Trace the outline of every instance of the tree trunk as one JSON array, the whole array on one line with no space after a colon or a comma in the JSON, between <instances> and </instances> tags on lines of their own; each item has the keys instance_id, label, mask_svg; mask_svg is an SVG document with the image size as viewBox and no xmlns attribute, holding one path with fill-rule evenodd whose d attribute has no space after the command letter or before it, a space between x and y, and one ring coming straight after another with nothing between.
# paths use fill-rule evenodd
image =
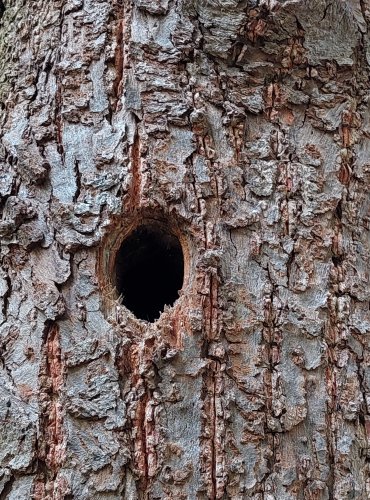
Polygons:
<instances>
[{"instance_id":1,"label":"tree trunk","mask_svg":"<svg viewBox=\"0 0 370 500\"><path fill-rule=\"evenodd\" d=\"M0 184L1 218L0 333L1 345L0 426L0 499L255 499L367 499L370 494L370 442L369 187L370 178L369 43L370 4L368 0L261 0L5 0L0 3L0 89L1 101ZM180 242L184 261L184 281L176 303L166 306L158 321L137 318L125 305L130 297L116 287L121 264L136 272L121 245L143 226ZM158 290L166 286L167 271L158 277ZM158 293L142 286L147 302ZM139 257L134 248L129 259Z\"/></svg>"}]
</instances>

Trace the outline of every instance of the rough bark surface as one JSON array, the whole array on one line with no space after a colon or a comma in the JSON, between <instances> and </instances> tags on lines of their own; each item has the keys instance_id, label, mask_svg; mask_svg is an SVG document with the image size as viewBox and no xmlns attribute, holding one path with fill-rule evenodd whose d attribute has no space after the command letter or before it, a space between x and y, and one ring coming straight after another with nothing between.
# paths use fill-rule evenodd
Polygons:
<instances>
[{"instance_id":1,"label":"rough bark surface","mask_svg":"<svg viewBox=\"0 0 370 500\"><path fill-rule=\"evenodd\" d=\"M368 0L240 0L0 0L0 200L1 204L0 345L0 493L0 499L252 499L257 500L332 499L370 498L370 440L369 187L370 178L369 45L370 4ZM142 218L163 219L181 239L186 257L186 278L180 298L155 324L139 321L120 304L112 285L113 258L123 235Z\"/></svg>"}]
</instances>

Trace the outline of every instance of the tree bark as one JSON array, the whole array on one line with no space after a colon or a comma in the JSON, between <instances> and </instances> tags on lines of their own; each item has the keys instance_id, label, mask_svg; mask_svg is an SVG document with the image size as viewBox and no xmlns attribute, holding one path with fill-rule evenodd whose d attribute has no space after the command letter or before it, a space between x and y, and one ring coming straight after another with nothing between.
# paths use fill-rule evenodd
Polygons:
<instances>
[{"instance_id":1,"label":"tree bark","mask_svg":"<svg viewBox=\"0 0 370 500\"><path fill-rule=\"evenodd\" d=\"M0 3L0 132L1 270L0 281L0 418L0 499L244 499L265 500L370 498L370 417L369 212L370 200L369 39L370 5L368 0L253 1L235 0L5 0ZM179 299L152 324L138 319L122 305L114 286L115 255L122 240L141 221L159 220L181 239L185 260L185 278Z\"/></svg>"}]
</instances>

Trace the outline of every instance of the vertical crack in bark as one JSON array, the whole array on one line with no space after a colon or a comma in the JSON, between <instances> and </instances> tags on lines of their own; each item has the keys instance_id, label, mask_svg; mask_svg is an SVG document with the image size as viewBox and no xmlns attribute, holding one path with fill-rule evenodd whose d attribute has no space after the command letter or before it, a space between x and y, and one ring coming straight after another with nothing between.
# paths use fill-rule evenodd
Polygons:
<instances>
[{"instance_id":1,"label":"vertical crack in bark","mask_svg":"<svg viewBox=\"0 0 370 500\"><path fill-rule=\"evenodd\" d=\"M219 431L218 402L220 397L218 384L220 376L221 363L219 359L209 352L213 343L218 340L217 337L218 324L219 320L218 313L218 284L217 277L212 274L209 277L209 294L204 305L205 315L205 333L204 354L210 361L208 368L203 377L204 381L203 397L204 405L204 429L206 440L206 444L203 452L204 468L206 475L207 492L208 498L214 500L223 498L224 492L224 478L219 475L219 464L223 461L222 456L222 444L218 438Z\"/></svg>"},{"instance_id":2,"label":"vertical crack in bark","mask_svg":"<svg viewBox=\"0 0 370 500\"><path fill-rule=\"evenodd\" d=\"M155 424L154 415L149 413L152 411L151 406L151 402L153 399L153 391L146 387L145 392L138 403L134 425L137 431L135 447L135 458L136 464L139 474L139 489L143 499L147 499L150 491L151 482L156 472L157 462L155 447L156 443L155 436Z\"/></svg>"},{"instance_id":3,"label":"vertical crack in bark","mask_svg":"<svg viewBox=\"0 0 370 500\"><path fill-rule=\"evenodd\" d=\"M81 175L79 167L79 160L76 158L75 157L74 163L74 167L76 183L76 189L75 193L73 197L73 202L75 203L77 202L81 192Z\"/></svg>"},{"instance_id":4,"label":"vertical crack in bark","mask_svg":"<svg viewBox=\"0 0 370 500\"><path fill-rule=\"evenodd\" d=\"M0 500L5 500L9 499L10 493L11 495L13 485L15 481L15 477L12 475L5 484L5 485L0 495Z\"/></svg>"},{"instance_id":5,"label":"vertical crack in bark","mask_svg":"<svg viewBox=\"0 0 370 500\"><path fill-rule=\"evenodd\" d=\"M276 287L272 278L268 266L267 268L267 274L271 287L270 296L265 299L264 310L263 333L263 338L265 343L267 367L264 377L265 395L266 417L274 418L274 392L276 388L274 385L274 376L275 366L278 360L275 347L274 331L275 333L276 322L274 310L274 297L276 293ZM271 460L268 468L271 471L274 464L277 464L276 441L276 433L272 432L268 427L265 422L266 432L268 438L268 442L271 449ZM265 491L265 484L269 474L268 472L261 483L262 483L262 490Z\"/></svg>"},{"instance_id":6,"label":"vertical crack in bark","mask_svg":"<svg viewBox=\"0 0 370 500\"><path fill-rule=\"evenodd\" d=\"M0 21L1 19L2 18L5 11L5 6L3 1L1 0L0 1Z\"/></svg>"},{"instance_id":7,"label":"vertical crack in bark","mask_svg":"<svg viewBox=\"0 0 370 500\"><path fill-rule=\"evenodd\" d=\"M116 71L116 76L113 85L114 111L117 111L120 98L122 94L123 86L124 57L124 38L125 20L125 16L118 18L117 34L116 38L116 42L115 59L114 63Z\"/></svg>"},{"instance_id":8,"label":"vertical crack in bark","mask_svg":"<svg viewBox=\"0 0 370 500\"><path fill-rule=\"evenodd\" d=\"M130 208L134 210L140 206L141 194L141 142L139 132L136 128L133 145L131 147L131 175L132 177L128 203Z\"/></svg>"},{"instance_id":9,"label":"vertical crack in bark","mask_svg":"<svg viewBox=\"0 0 370 500\"><path fill-rule=\"evenodd\" d=\"M55 115L54 119L56 130L57 148L58 152L61 156L62 159L64 159L63 136L63 124L61 111L62 105L62 92L61 83L59 82L59 78L57 78L58 83L58 87L55 96Z\"/></svg>"},{"instance_id":10,"label":"vertical crack in bark","mask_svg":"<svg viewBox=\"0 0 370 500\"><path fill-rule=\"evenodd\" d=\"M61 57L61 48L59 47L56 53L56 58L54 66L55 70L56 86L57 86L54 99L54 121L56 140L56 144L58 153L60 154L62 163L64 164L63 130L62 105L63 105L62 88L62 80L60 70L58 67ZM59 25L59 34L60 44L62 41L62 37L64 21L64 10L61 6L60 10Z\"/></svg>"},{"instance_id":11,"label":"vertical crack in bark","mask_svg":"<svg viewBox=\"0 0 370 500\"><path fill-rule=\"evenodd\" d=\"M63 418L61 404L59 400L61 391L64 383L64 366L61 353L59 334L59 329L56 323L48 320L45 325L43 340L43 361L40 368L39 379L39 400L40 408L39 431L37 443L37 456L38 460L34 492L34 499L43 499L47 493L54 489L58 470L62 463L64 452L64 447Z\"/></svg>"},{"instance_id":12,"label":"vertical crack in bark","mask_svg":"<svg viewBox=\"0 0 370 500\"><path fill-rule=\"evenodd\" d=\"M140 482L140 491L145 494L147 491L149 479L148 468L149 470L148 461L147 436L146 427L146 407L149 400L148 394L146 392L144 396L141 400L138 405L137 418L137 426L139 434L137 441L138 447L137 453L138 459L138 468L141 473Z\"/></svg>"},{"instance_id":13,"label":"vertical crack in bark","mask_svg":"<svg viewBox=\"0 0 370 500\"><path fill-rule=\"evenodd\" d=\"M216 375L217 365L216 363L215 370L213 373L213 384L212 391L213 389L212 400L212 416L213 420L212 439L212 498L217 498L217 453L216 442L217 426L216 403Z\"/></svg>"},{"instance_id":14,"label":"vertical crack in bark","mask_svg":"<svg viewBox=\"0 0 370 500\"><path fill-rule=\"evenodd\" d=\"M6 281L7 288L3 296L3 302L2 313L4 318L7 318L9 305L9 301L12 293L12 284L10 276L7 273L5 277L5 283Z\"/></svg>"},{"instance_id":15,"label":"vertical crack in bark","mask_svg":"<svg viewBox=\"0 0 370 500\"><path fill-rule=\"evenodd\" d=\"M130 420L131 447L132 461L138 480L138 490L140 499L145 500L149 497L152 480L157 471L157 456L156 449L157 441L155 416L152 403L153 399L153 391L152 387L157 387L156 379L157 374L152 362L153 349L154 345L151 339L146 342L144 347L137 344L133 344L121 349L118 365L121 376L125 377L130 376L132 383L131 391L134 396L128 410L128 415L133 415Z\"/></svg>"},{"instance_id":16,"label":"vertical crack in bark","mask_svg":"<svg viewBox=\"0 0 370 500\"><path fill-rule=\"evenodd\" d=\"M212 466L211 470L212 478L212 498L217 499L217 451L216 440L217 430L216 393L216 386L217 372L220 364L216 362L212 362L212 374L211 372L212 380L212 442L211 446L212 452ZM210 339L214 338L214 307L217 307L217 284L212 275L210 277L210 293L209 316L209 337ZM217 316L217 308L215 311Z\"/></svg>"}]
</instances>

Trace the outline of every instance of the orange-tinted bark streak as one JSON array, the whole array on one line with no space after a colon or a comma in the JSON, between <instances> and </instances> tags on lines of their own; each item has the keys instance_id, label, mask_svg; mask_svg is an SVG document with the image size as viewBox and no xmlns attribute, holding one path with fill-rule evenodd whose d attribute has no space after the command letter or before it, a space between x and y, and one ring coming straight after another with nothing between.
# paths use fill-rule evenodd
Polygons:
<instances>
[{"instance_id":1,"label":"orange-tinted bark streak","mask_svg":"<svg viewBox=\"0 0 370 500\"><path fill-rule=\"evenodd\" d=\"M35 482L33 498L41 500L45 498L44 494L46 486L48 482L53 483L64 458L63 441L64 443L63 422L63 414L59 400L60 392L64 383L64 366L60 347L59 328L54 322L48 322L45 329L44 344L43 353L44 359L40 374L40 405L42 409L40 420L40 435L38 439L38 458L39 462L37 478Z\"/></svg>"}]
</instances>

